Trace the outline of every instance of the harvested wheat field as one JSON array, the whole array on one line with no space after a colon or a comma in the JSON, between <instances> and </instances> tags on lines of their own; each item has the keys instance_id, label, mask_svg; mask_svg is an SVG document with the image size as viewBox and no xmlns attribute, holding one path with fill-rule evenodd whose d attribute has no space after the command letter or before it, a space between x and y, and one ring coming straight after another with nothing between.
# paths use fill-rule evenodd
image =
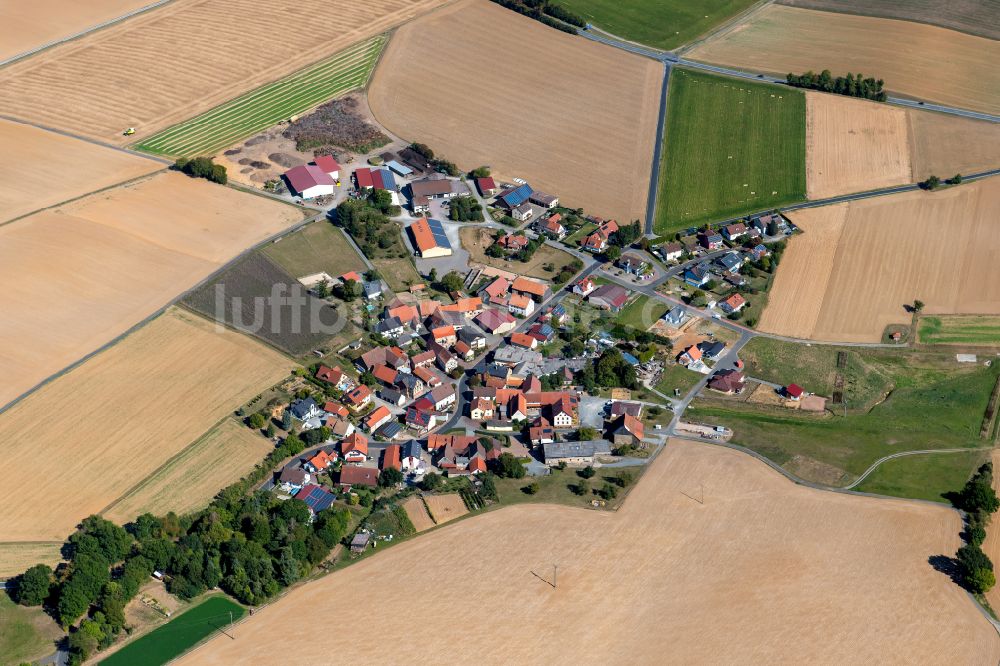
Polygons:
<instances>
[{"instance_id":1,"label":"harvested wheat field","mask_svg":"<svg viewBox=\"0 0 1000 666\"><path fill-rule=\"evenodd\" d=\"M835 75L845 75L848 71L882 79L890 92L989 113L1000 113L1000 70L993 65L1000 60L1000 42L920 23L818 11L772 4L753 14L749 22L713 37L686 54L690 59L783 76L790 72L799 73L829 69Z\"/></svg>"},{"instance_id":2,"label":"harvested wheat field","mask_svg":"<svg viewBox=\"0 0 1000 666\"><path fill-rule=\"evenodd\" d=\"M61 551L64 541L47 542L0 543L0 579L15 576L23 572L28 568L39 563L44 563L54 568L62 560Z\"/></svg>"},{"instance_id":3,"label":"harvested wheat field","mask_svg":"<svg viewBox=\"0 0 1000 666\"><path fill-rule=\"evenodd\" d=\"M644 216L663 71L659 63L557 31L485 0L461 0L400 28L389 44L371 82L368 97L375 118L395 134L408 140L422 142L466 170L488 163L497 177L523 177L536 189L556 194L566 206L581 207L598 216L632 220ZM506 85L508 80L517 80L516 89Z\"/></svg>"},{"instance_id":4,"label":"harvested wheat field","mask_svg":"<svg viewBox=\"0 0 1000 666\"><path fill-rule=\"evenodd\" d=\"M907 112L901 108L835 95L807 91L806 153L807 197L814 199L887 187L911 182L911 167Z\"/></svg>"},{"instance_id":5,"label":"harvested wheat field","mask_svg":"<svg viewBox=\"0 0 1000 666\"><path fill-rule=\"evenodd\" d=\"M169 171L0 226L0 300L0 372L0 406L118 336L215 271L240 252L301 220L302 212L293 207Z\"/></svg>"},{"instance_id":6,"label":"harvested wheat field","mask_svg":"<svg viewBox=\"0 0 1000 666\"><path fill-rule=\"evenodd\" d=\"M904 308L918 298L925 303L924 314L1000 314L1000 237L996 232L996 211L1000 209L1000 178L992 178L934 192L916 191L787 213L804 232L792 238L777 274L768 305L761 318L759 328L772 333L829 341L878 342L888 324L909 324L911 316Z\"/></svg>"},{"instance_id":7,"label":"harvested wheat field","mask_svg":"<svg viewBox=\"0 0 1000 666\"><path fill-rule=\"evenodd\" d=\"M442 495L429 495L425 497L425 501L431 516L436 524L441 524L462 516L468 513L468 510L460 495L456 494L446 494Z\"/></svg>"},{"instance_id":8,"label":"harvested wheat field","mask_svg":"<svg viewBox=\"0 0 1000 666\"><path fill-rule=\"evenodd\" d=\"M0 119L0 183L17 183L16 187L0 187L0 223L164 168L162 163L103 147L23 124Z\"/></svg>"},{"instance_id":9,"label":"harvested wheat field","mask_svg":"<svg viewBox=\"0 0 1000 666\"><path fill-rule=\"evenodd\" d=\"M436 525L428 513L423 500L418 496L412 496L401 505L417 532L422 532Z\"/></svg>"},{"instance_id":10,"label":"harvested wheat field","mask_svg":"<svg viewBox=\"0 0 1000 666\"><path fill-rule=\"evenodd\" d=\"M345 0L275 0L264 10L253 0L175 0L168 5L74 41L53 48L0 71L0 112L123 144L138 141L170 125L195 116L250 89L278 79L357 42L387 30L441 4L444 0L376 0L364 4ZM211 58L184 55L184 45L211 45ZM121 136L125 127L136 127L134 137Z\"/></svg>"},{"instance_id":11,"label":"harvested wheat field","mask_svg":"<svg viewBox=\"0 0 1000 666\"><path fill-rule=\"evenodd\" d=\"M1000 656L1000 637L963 590L929 564L927 559L956 552L962 523L955 512L938 506L830 493L793 485L761 462L737 452L702 444L672 441L616 513L549 505L520 505L480 515L408 541L333 574L299 587L246 621L236 641L220 635L179 661L192 664L225 664L260 661L277 652L294 664L309 664L314 658L298 649L345 599L352 599L357 614L376 618L389 610L412 617L479 617L491 612L501 619L474 641L452 641L427 632L420 641L386 641L378 623L360 624L350 641L338 647L339 661L363 663L434 662L446 649L449 661L487 663L869 663L890 660L900 663L994 664ZM463 595L442 594L442 579L434 567L413 568L412 562L461 562ZM548 584L558 563L557 588ZM308 607L314 620L304 620L300 609Z\"/></svg>"},{"instance_id":12,"label":"harvested wheat field","mask_svg":"<svg viewBox=\"0 0 1000 666\"><path fill-rule=\"evenodd\" d=\"M269 439L228 417L224 422L190 445L164 465L142 480L102 515L120 524L126 522L147 511L159 515L171 511L182 514L201 508L221 489L238 480L253 469L275 446Z\"/></svg>"},{"instance_id":13,"label":"harvested wheat field","mask_svg":"<svg viewBox=\"0 0 1000 666\"><path fill-rule=\"evenodd\" d=\"M0 62L7 59L58 40L67 38L151 4L155 0L92 0L69 2L65 0L13 0L0 3Z\"/></svg>"},{"instance_id":14,"label":"harvested wheat field","mask_svg":"<svg viewBox=\"0 0 1000 666\"><path fill-rule=\"evenodd\" d=\"M7 484L0 488L0 541L52 540L65 538L82 517L98 513L181 452L237 406L286 375L294 364L246 336L216 326L188 312L173 309L33 394L0 415L0 438L4 444L4 467L10 474L33 476L30 494L19 484ZM37 473L40 460L62 461L45 467L44 474ZM204 493L206 489L198 486L191 491Z\"/></svg>"},{"instance_id":15,"label":"harvested wheat field","mask_svg":"<svg viewBox=\"0 0 1000 666\"><path fill-rule=\"evenodd\" d=\"M909 109L911 163L913 167L912 182L923 180L933 174L945 179L956 173L966 174L993 169L1000 167L1000 124L978 120Z\"/></svg>"}]
</instances>

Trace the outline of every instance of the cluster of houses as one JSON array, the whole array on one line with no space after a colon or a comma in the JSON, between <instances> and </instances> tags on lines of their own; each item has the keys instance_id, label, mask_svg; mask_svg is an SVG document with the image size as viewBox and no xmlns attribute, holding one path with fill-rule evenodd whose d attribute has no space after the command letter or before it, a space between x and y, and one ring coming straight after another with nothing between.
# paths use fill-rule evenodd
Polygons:
<instances>
[{"instance_id":1,"label":"cluster of houses","mask_svg":"<svg viewBox=\"0 0 1000 666\"><path fill-rule=\"evenodd\" d=\"M726 345L720 341L708 339L687 347L680 352L676 358L677 362L691 370L703 374L708 374L711 369L706 363L716 361L725 353Z\"/></svg>"},{"instance_id":2,"label":"cluster of houses","mask_svg":"<svg viewBox=\"0 0 1000 666\"><path fill-rule=\"evenodd\" d=\"M476 186L482 196L486 199L494 197L492 204L501 209L509 216L519 222L525 222L535 218L540 218L545 212L557 207L559 203L559 197L533 189L528 183L522 181L501 190L492 177L476 178ZM565 228L561 231L565 236Z\"/></svg>"},{"instance_id":3,"label":"cluster of houses","mask_svg":"<svg viewBox=\"0 0 1000 666\"><path fill-rule=\"evenodd\" d=\"M528 317L534 314L536 307L552 295L549 285L541 281L519 276L511 281L500 275L479 290L479 297L485 305L491 306L491 309L498 311L506 310L509 315L521 317ZM491 316L486 322L478 323L491 333L503 336L517 326L513 317ZM488 323L492 328L486 326Z\"/></svg>"},{"instance_id":4,"label":"cluster of houses","mask_svg":"<svg viewBox=\"0 0 1000 666\"><path fill-rule=\"evenodd\" d=\"M592 276L586 276L575 283L572 287L572 292L585 298L588 303L596 308L613 312L619 312L628 301L629 293L625 288L616 284L607 284L599 285Z\"/></svg>"}]
</instances>

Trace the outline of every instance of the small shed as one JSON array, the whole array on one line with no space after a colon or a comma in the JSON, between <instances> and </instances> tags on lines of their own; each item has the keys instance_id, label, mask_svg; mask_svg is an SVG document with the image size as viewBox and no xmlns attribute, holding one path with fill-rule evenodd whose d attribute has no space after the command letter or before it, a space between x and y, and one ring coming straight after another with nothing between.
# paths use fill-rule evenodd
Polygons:
<instances>
[{"instance_id":1,"label":"small shed","mask_svg":"<svg viewBox=\"0 0 1000 666\"><path fill-rule=\"evenodd\" d=\"M350 549L352 553L362 553L367 547L370 540L370 534L362 532L358 532L352 539L350 545Z\"/></svg>"}]
</instances>

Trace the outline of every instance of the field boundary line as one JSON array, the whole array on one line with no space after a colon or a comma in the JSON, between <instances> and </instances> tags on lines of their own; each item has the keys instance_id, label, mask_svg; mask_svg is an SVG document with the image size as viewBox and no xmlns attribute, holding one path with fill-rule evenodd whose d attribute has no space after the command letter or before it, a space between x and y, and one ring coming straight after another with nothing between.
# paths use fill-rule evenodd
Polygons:
<instances>
[{"instance_id":1,"label":"field boundary line","mask_svg":"<svg viewBox=\"0 0 1000 666\"><path fill-rule=\"evenodd\" d=\"M291 225L241 252L195 285L179 294L160 308L118 335L69 365L47 377L0 407L0 416L9 410L38 390L80 366L91 358L109 349L125 338L142 328L166 312L170 307L183 305L179 302L190 293L202 287L222 274L238 262L275 240L296 231L307 224L318 219L319 215L313 215ZM301 211L300 208L282 199L274 198ZM188 308L184 308L186 312L194 312ZM285 356L291 358L287 353L281 352ZM195 313L203 317L200 313Z\"/></svg>"},{"instance_id":2,"label":"field boundary line","mask_svg":"<svg viewBox=\"0 0 1000 666\"><path fill-rule=\"evenodd\" d=\"M761 0L740 12L729 19L701 34L691 41L678 47L672 51L676 55L681 56L688 51L710 40L724 36L733 30L769 5L774 4L775 0Z\"/></svg>"},{"instance_id":3,"label":"field boundary line","mask_svg":"<svg viewBox=\"0 0 1000 666\"><path fill-rule=\"evenodd\" d=\"M42 45L0 61L0 68L32 56L40 52L70 41L75 40L126 20L132 17L152 10L173 1L171 0L158 0L157 2L138 8L127 13L100 23L68 36L51 41Z\"/></svg>"},{"instance_id":4,"label":"field boundary line","mask_svg":"<svg viewBox=\"0 0 1000 666\"><path fill-rule=\"evenodd\" d=\"M123 152L132 156L154 161L168 166L174 164L171 160L152 154L135 150L129 147L118 146L90 137L9 115L5 114L0 114L1 119L42 130L116 151Z\"/></svg>"}]
</instances>

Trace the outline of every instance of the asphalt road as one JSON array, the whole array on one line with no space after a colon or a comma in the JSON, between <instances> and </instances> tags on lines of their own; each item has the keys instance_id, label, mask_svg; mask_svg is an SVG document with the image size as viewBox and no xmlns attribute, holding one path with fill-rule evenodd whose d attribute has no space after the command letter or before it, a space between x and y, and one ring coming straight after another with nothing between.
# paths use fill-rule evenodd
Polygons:
<instances>
[{"instance_id":1,"label":"asphalt road","mask_svg":"<svg viewBox=\"0 0 1000 666\"><path fill-rule=\"evenodd\" d=\"M645 232L650 237L654 236L654 222L656 214L658 192L660 179L659 175L667 106L667 99L671 66L670 62L663 62L664 68L657 126L651 169L651 173L647 201Z\"/></svg>"}]
</instances>

